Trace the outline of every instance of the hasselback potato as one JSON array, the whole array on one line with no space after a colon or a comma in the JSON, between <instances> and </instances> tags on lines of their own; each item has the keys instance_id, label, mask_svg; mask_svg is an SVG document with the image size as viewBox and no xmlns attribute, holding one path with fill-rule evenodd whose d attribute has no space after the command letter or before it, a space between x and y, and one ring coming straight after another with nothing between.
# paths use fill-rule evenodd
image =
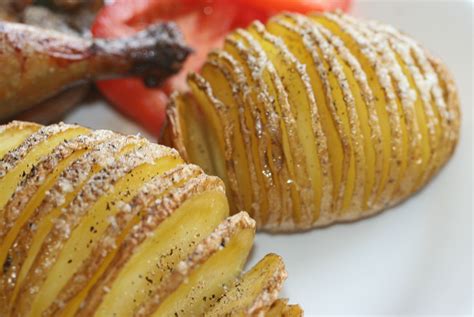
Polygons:
<instances>
[{"instance_id":1,"label":"hasselback potato","mask_svg":"<svg viewBox=\"0 0 474 317\"><path fill-rule=\"evenodd\" d=\"M256 21L246 29L238 29L226 38L223 48L210 53L199 74L191 73L188 77L189 92L175 93L167 110L168 124L163 134L163 142L176 148L186 160L202 166L207 173L221 177L226 185L232 211L247 210L257 223L257 227L269 231L296 231L369 216L403 200L425 185L453 153L459 134L460 113L456 88L446 67L413 40L392 27L375 22L359 20L338 12L306 16L288 13L274 17L265 25Z\"/></svg>"},{"instance_id":2,"label":"hasselback potato","mask_svg":"<svg viewBox=\"0 0 474 317\"><path fill-rule=\"evenodd\" d=\"M125 136L104 130L93 131L77 125L58 124L46 126L23 122L13 122L0 128L0 263L0 316L194 316L199 315L218 316L222 312L243 315L265 314L299 316L301 309L276 298L287 273L279 256L270 253L248 273L240 274L252 246L255 232L255 223L244 211L228 217L229 209L222 181L216 177L206 175L198 166L185 164L176 151L135 136Z\"/></svg>"}]
</instances>

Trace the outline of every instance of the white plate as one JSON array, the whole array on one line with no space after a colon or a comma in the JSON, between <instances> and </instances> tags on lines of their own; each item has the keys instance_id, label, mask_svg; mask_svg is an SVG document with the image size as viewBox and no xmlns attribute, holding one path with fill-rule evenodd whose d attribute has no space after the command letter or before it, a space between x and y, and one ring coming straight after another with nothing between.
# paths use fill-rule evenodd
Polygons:
<instances>
[{"instance_id":1,"label":"white plate","mask_svg":"<svg viewBox=\"0 0 474 317\"><path fill-rule=\"evenodd\" d=\"M412 36L425 46L436 56L445 61L455 76L461 95L463 116L461 140L454 156L444 169L425 189L404 203L373 218L348 225L336 225L325 229L315 230L303 234L277 235L258 234L251 260L252 264L269 251L282 255L285 260L289 275L282 294L293 302L301 304L307 316L337 314L468 314L472 313L472 158L472 103L473 42L472 25L473 3L466 1L356 1L353 11L354 15L377 19L394 25ZM101 102L77 108L65 121L79 123L96 128L107 128L128 133L135 133L141 130Z\"/></svg>"}]
</instances>

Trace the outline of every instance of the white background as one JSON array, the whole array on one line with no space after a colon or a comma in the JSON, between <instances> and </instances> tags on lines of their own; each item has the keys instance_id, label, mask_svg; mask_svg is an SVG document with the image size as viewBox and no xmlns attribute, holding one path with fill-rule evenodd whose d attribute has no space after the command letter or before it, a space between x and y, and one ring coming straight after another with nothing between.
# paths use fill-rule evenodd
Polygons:
<instances>
[{"instance_id":1,"label":"white background","mask_svg":"<svg viewBox=\"0 0 474 317\"><path fill-rule=\"evenodd\" d=\"M441 172L426 188L406 202L373 218L351 224L338 225L301 234L285 235L258 234L250 261L251 265L268 252L279 253L285 260L289 276L282 294L292 302L301 304L307 316L322 315L366 315L370 314L389 315L441 314L445 315L472 314L472 201L473 187L472 158L473 22L473 1L368 1L354 0L353 15L372 18L395 25L427 47L434 55L443 59L454 74L460 91L463 116L461 139L454 157ZM96 102L78 108L66 118L66 122L76 122L95 128L107 128L127 133L137 133L139 128L102 103Z\"/></svg>"}]
</instances>

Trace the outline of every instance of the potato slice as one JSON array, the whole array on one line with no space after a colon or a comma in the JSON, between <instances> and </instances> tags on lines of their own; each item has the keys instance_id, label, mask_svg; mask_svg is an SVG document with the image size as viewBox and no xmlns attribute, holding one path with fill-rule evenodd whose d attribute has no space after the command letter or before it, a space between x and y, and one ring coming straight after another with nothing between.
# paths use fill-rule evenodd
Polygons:
<instances>
[{"instance_id":1,"label":"potato slice","mask_svg":"<svg viewBox=\"0 0 474 317\"><path fill-rule=\"evenodd\" d=\"M37 124L33 123L16 121L12 121L12 122L6 125L1 126L0 133L0 160L8 151L12 150L21 144L28 137L33 133L37 131L41 126Z\"/></svg>"},{"instance_id":2,"label":"potato slice","mask_svg":"<svg viewBox=\"0 0 474 317\"><path fill-rule=\"evenodd\" d=\"M424 115L428 131L429 140L432 148L441 148L441 151L430 151L429 167L425 168L423 174L419 177L414 190L418 189L443 164L449 156L446 153L452 144L447 136L451 130L448 122L453 118L459 118L459 114L448 113L451 112L447 108L451 106L444 101L440 80L432 66L425 50L421 48L415 41L400 33L392 27L381 25L375 22L369 22L368 24L379 32L387 34L392 40L394 46L403 46L409 48L408 58L412 60L415 68L421 71L423 87L428 90L428 97L424 97L423 108L419 109L424 111Z\"/></svg>"},{"instance_id":3,"label":"potato slice","mask_svg":"<svg viewBox=\"0 0 474 317\"><path fill-rule=\"evenodd\" d=\"M375 201L377 194L377 189L380 184L383 161L383 147L381 133L381 128L378 120L374 102L374 97L369 85L367 76L362 69L359 62L351 54L345 45L340 39L324 27L319 29L330 45L334 47L336 55L344 71L355 102L356 109L363 141L363 148L365 156L365 167L362 168L366 170L365 181L362 185L359 178L359 186L365 186L363 197L359 200L355 200L355 204L351 207L354 218L359 213L361 208L364 210L368 208L369 202ZM353 196L363 195L359 192Z\"/></svg>"},{"instance_id":4,"label":"potato slice","mask_svg":"<svg viewBox=\"0 0 474 317\"><path fill-rule=\"evenodd\" d=\"M288 15L286 20L293 21L297 27L307 30L308 38L302 40L305 44L307 50L312 51L308 45L308 41L319 48L317 57L314 53L312 57L303 62L309 62L311 66L305 69L319 70L319 76L326 85L324 88L326 93L326 105L338 132L343 150L342 167L342 172L340 176L338 192L334 191L334 212L343 218L347 217L348 210L355 212L361 209L365 178L365 154L363 148L364 139L361 131L354 97L346 76L349 72L344 72L343 64L334 49L325 39L321 29L314 25L305 17L294 15ZM318 85L322 80L313 76ZM337 171L333 170L333 175L337 176ZM336 177L333 182L339 182ZM290 25L284 23L288 29ZM329 142L329 147L333 146Z\"/></svg>"},{"instance_id":5,"label":"potato slice","mask_svg":"<svg viewBox=\"0 0 474 317\"><path fill-rule=\"evenodd\" d=\"M223 185L217 178L206 176L202 174L182 186L172 189L168 195L162 199L158 199L147 212L150 224L138 227L128 236L129 243L125 242L120 249L116 257L121 265L109 269L89 296L90 300L88 305L80 311L80 316L90 316L90 312L96 311L95 316L109 316L112 312L119 316L130 316L142 305L151 300L156 290L167 286L166 282L180 261L188 256L205 236L210 234L214 229L228 214L228 207L223 190ZM128 257L132 251L134 256Z\"/></svg>"},{"instance_id":6,"label":"potato slice","mask_svg":"<svg viewBox=\"0 0 474 317\"><path fill-rule=\"evenodd\" d=\"M259 184L259 186L250 186L253 196L250 208L246 208L256 220L258 226L271 230L271 224L277 223L291 226L292 221L292 200L288 192L298 200L294 184L287 184L288 180L293 178L289 175L288 164L292 165L291 160L284 152L287 146L281 142L282 130L278 117L274 116L276 100L272 99L268 85L272 85L269 72L266 68L266 64L260 58L259 44L247 41L241 36L235 35L225 40L224 50L219 52L216 62L228 77L227 82L231 83L234 98L238 100L235 117L240 117L240 132L238 128L236 134L238 134L243 138L248 158L251 184ZM283 198L286 204L280 204ZM257 199L263 195L265 199ZM274 101L271 105L269 99Z\"/></svg>"},{"instance_id":7,"label":"potato slice","mask_svg":"<svg viewBox=\"0 0 474 317\"><path fill-rule=\"evenodd\" d=\"M345 93L339 84L339 77L343 74L340 70L340 66L335 59L334 51L328 46L320 32L304 21L305 17L294 15L290 15L288 20L296 23L297 27L308 30L306 39L302 39L305 44L305 48L311 51L310 47L318 47L309 59L313 62L312 69L307 71L317 71L320 80L315 76L312 78L317 86L317 92L325 92L325 99L319 98L319 112L326 115L327 120L321 119L322 124L333 122L339 138L328 141L328 145L330 152L334 144L339 143L341 147L339 153L332 156L336 165L338 159L340 164L338 168L333 168L332 173L334 186L333 190L332 218L336 217L340 217L347 208L351 200L355 182L355 150L352 145L350 138L350 132L348 114L345 103ZM330 131L331 127L326 126L326 131ZM311 44L308 47L308 40ZM336 135L333 130L333 137ZM319 86L322 81L323 85Z\"/></svg>"},{"instance_id":8,"label":"potato slice","mask_svg":"<svg viewBox=\"0 0 474 317\"><path fill-rule=\"evenodd\" d=\"M232 156L233 150L229 145L229 131L225 128L227 123L229 122L227 106L215 99L209 85L205 79L196 73L192 73L188 75L187 81L194 98L203 114L211 124L206 126L208 147L213 168L212 174L221 178L224 182L229 193L233 193L236 189L231 187L226 166ZM228 195L231 205L236 198L232 195Z\"/></svg>"},{"instance_id":9,"label":"potato slice","mask_svg":"<svg viewBox=\"0 0 474 317\"><path fill-rule=\"evenodd\" d=\"M293 217L296 224L312 223L314 210L321 208L316 203L320 204L321 192L322 185L319 160L313 158L318 158L318 150L317 145L325 146L325 137L319 124L319 120L311 120L318 114L314 110L316 106L309 84L306 72L297 61L282 42L276 40L276 38L266 31L263 25L255 23L249 28L249 33L258 41L270 60L273 64L283 84L288 95L288 99L291 104L296 105L292 109L296 122L297 133L303 147L304 153L303 161L309 173L304 177L297 178L301 200L301 206L295 210ZM321 142L316 144L314 141L317 136ZM291 85L296 85L297 89L292 89Z\"/></svg>"},{"instance_id":10,"label":"potato slice","mask_svg":"<svg viewBox=\"0 0 474 317\"><path fill-rule=\"evenodd\" d=\"M268 309L277 298L283 283L287 276L282 259L278 256L274 254L268 254L249 271L235 281L229 289L212 305L210 310L205 313L205 316L231 316L239 314L250 316L251 315L257 315L260 311Z\"/></svg>"},{"instance_id":11,"label":"potato slice","mask_svg":"<svg viewBox=\"0 0 474 317\"><path fill-rule=\"evenodd\" d=\"M447 128L443 132L445 140L447 144L446 149L445 156L441 158L441 162L438 168L442 167L453 153L457 144L459 137L461 118L459 97L455 83L451 73L441 61L434 57L429 55L428 60L431 66L435 72L442 90L442 96L447 108L439 110L440 115L443 116L443 120Z\"/></svg>"},{"instance_id":12,"label":"potato slice","mask_svg":"<svg viewBox=\"0 0 474 317\"><path fill-rule=\"evenodd\" d=\"M416 149L411 149L412 155L418 158L411 161L416 163L409 164L406 174L411 175L409 184L407 181L400 184L398 190L400 198L415 190L419 180L432 163L433 159L431 154L433 149L437 147L434 117L432 114L430 103L431 103L429 90L425 83L421 73L410 53L410 47L403 42L394 40L388 33L384 33L380 30L372 25L368 24L374 32L385 35L390 44L390 46L395 53L395 57L400 65L403 74L409 82L411 89L416 93L416 99L414 105L414 112L416 117L419 134L419 141L416 145ZM424 111L427 107L429 112Z\"/></svg>"},{"instance_id":13,"label":"potato slice","mask_svg":"<svg viewBox=\"0 0 474 317\"><path fill-rule=\"evenodd\" d=\"M231 142L236 137L240 137L242 143L238 147L231 143L232 148L241 154L244 154L243 159L247 161L248 180L250 184L254 184L254 186L245 186L245 180L238 176L237 160L233 157L230 171L235 177L235 188L232 190L240 196L238 189L239 180L242 184L241 188L247 188L247 192L234 212L244 209L248 210L254 215L254 219L259 223L264 220L262 216L267 213L268 209L269 200L262 172L262 163L260 159L260 153L259 138L256 132L256 122L261 120L259 113L255 119L251 111L253 105L249 104L250 96L249 97L250 90L241 84L249 81L241 66L232 56L226 63L222 65L216 64L218 70L212 74L208 74L212 69L209 62L203 66L203 76L208 75L206 78L210 84L215 97L226 105L229 110L229 129L231 132ZM257 196L260 198L257 203L252 204L251 201L255 201ZM212 62L212 57L207 58ZM244 199L248 204L243 203ZM214 79L212 75L217 76ZM224 80L221 82L216 82L220 80ZM252 196L251 200L247 199Z\"/></svg>"},{"instance_id":14,"label":"potato slice","mask_svg":"<svg viewBox=\"0 0 474 317\"><path fill-rule=\"evenodd\" d=\"M60 290L90 252L92 247L97 243L109 223L113 224L118 200L128 200L132 198L135 191L145 182L158 173L162 173L175 166L181 162L176 152L154 144L145 144L134 151L117 160L111 167L105 169L90 179L86 185L67 208L68 213L63 213L49 233L33 265L36 269L28 273L20 290L20 294L25 289L30 289L29 296L18 297L14 306L14 314L17 310L20 314L28 311L34 315L40 314L52 303ZM56 280L59 275L61 280Z\"/></svg>"},{"instance_id":15,"label":"potato slice","mask_svg":"<svg viewBox=\"0 0 474 317\"><path fill-rule=\"evenodd\" d=\"M309 159L308 153L314 153L317 158L317 150L316 143L312 142L308 142L314 134L321 132L319 124L311 124L311 119L310 115L316 115L313 111L314 101L311 94L306 93L306 98L304 92L309 92L311 89L308 84L308 79L305 70L301 68L294 56L287 49L284 43L280 42L268 32L262 24L258 23L253 23L247 31L253 40L259 43L269 59L275 66L275 68L288 95L288 101L294 104L296 100L301 105L301 109L294 107L291 108L297 124L297 133L301 142L305 156L302 161L306 163L307 172L305 178L300 178L299 189L301 200L300 208L295 209L292 217L295 224L311 222L314 217L314 212L320 208L321 187L319 160ZM297 89L290 89L289 83L296 78L300 79L296 81ZM321 144L325 144L325 138L321 134ZM269 51L274 51L273 55L268 55Z\"/></svg>"},{"instance_id":16,"label":"potato slice","mask_svg":"<svg viewBox=\"0 0 474 317\"><path fill-rule=\"evenodd\" d=\"M439 169L449 157L448 153L453 144L448 135L451 128L449 123L452 119L460 117L447 110L449 106L445 103L442 90L436 73L433 69L431 64L426 56L424 51L419 48L414 48L413 53L415 63L421 70L427 84L430 88L431 106L429 110L429 106L424 108L428 123L430 126L429 134L431 138L431 142L435 148L441 149L437 151L432 151L432 162L429 169L426 169L424 174L419 178L415 189L421 188Z\"/></svg>"},{"instance_id":17,"label":"potato slice","mask_svg":"<svg viewBox=\"0 0 474 317\"><path fill-rule=\"evenodd\" d=\"M247 205L240 207L239 210L249 210L258 224L264 225L268 220L270 210L280 214L279 183L274 182L275 170L271 169L270 164L274 159L269 148L269 134L266 128L270 128L265 117L264 111L261 107L261 103L257 99L253 86L254 82L246 64L240 64L247 59L241 57L250 54L244 44L241 42L235 46L237 59L227 52L221 52L220 56L209 55L207 62L202 69L203 75L208 75L210 82L214 82L215 88L213 86L217 98L221 98L231 105L234 120L240 120L233 125L234 129L233 135L242 139L242 154L246 154L249 173L248 182L259 186L248 186L249 191L253 196L253 201L259 201L258 205L249 200ZM224 89L218 86L220 77L224 80ZM239 188L248 188L244 185ZM240 182L248 181L244 179Z\"/></svg>"},{"instance_id":18,"label":"potato slice","mask_svg":"<svg viewBox=\"0 0 474 317\"><path fill-rule=\"evenodd\" d=\"M239 66L230 58L227 59L231 66L227 69L219 62L217 57L212 57L212 52L209 58L209 60L202 68L202 74L212 88L215 97L228 107L229 115L229 119L228 128L230 132L230 145L234 150L232 159L234 164L229 164L229 180L232 184L232 189L234 193L238 188L242 189L238 193L239 198L235 200L235 211L240 210L253 210L252 201L257 197L256 193L257 189L253 190L251 184L257 184L255 172L253 153L249 143L249 130L242 119L244 111L241 98L238 93L239 88L235 82L229 69L233 69ZM239 78L243 75L239 74Z\"/></svg>"},{"instance_id":19,"label":"potato slice","mask_svg":"<svg viewBox=\"0 0 474 317\"><path fill-rule=\"evenodd\" d=\"M176 151L151 143L139 137L126 137L107 131L91 131L84 129L84 133L60 143L39 158L30 172L17 184L14 197L7 204L5 223L8 229L0 249L6 257L0 277L0 314L8 316L95 316L168 315L184 311L191 315L203 315L226 292L240 274L252 246L255 233L255 222L244 211L225 220L229 213L224 184L219 178L206 175L199 166L185 164ZM245 284L255 283L258 290L248 290L249 294L241 298L254 298L252 309L264 312L270 310L282 282L282 264L275 258L276 263L260 264L261 271L272 271L261 277L255 270L246 275ZM4 170L24 163L12 161L4 166ZM285 303L277 310L283 314L291 308Z\"/></svg>"},{"instance_id":20,"label":"potato slice","mask_svg":"<svg viewBox=\"0 0 474 317\"><path fill-rule=\"evenodd\" d=\"M91 150L93 146L113 136L113 132L109 131L98 130L86 135L82 135L72 139L68 142L60 144L48 155L43 158L30 172L17 187L16 191L8 202L3 210L5 224L0 234L0 263L4 263L9 249L21 228L42 201L48 191L54 184L63 170L79 157Z\"/></svg>"},{"instance_id":21,"label":"potato slice","mask_svg":"<svg viewBox=\"0 0 474 317\"><path fill-rule=\"evenodd\" d=\"M299 230L367 217L401 201L424 185L451 155L459 134L459 101L454 84L441 65L415 42L391 27L374 22L359 21L341 13L330 13L308 16L286 13L271 18L266 25L256 22L245 29L238 29L227 37L222 48L211 53L203 67L203 80L197 80L189 95L212 116L204 115L199 125L229 127L222 137L225 141L225 166L233 191L230 197L242 200L231 202L231 208L250 205L250 212L257 219L257 228L273 231ZM211 140L216 138L216 128L210 134L203 132ZM188 116L183 112L175 112L168 116ZM179 138L176 133L167 133L168 138ZM170 118L172 122L185 122L179 118ZM189 141L171 140L178 145ZM213 156L213 164L223 159ZM226 114L220 120L217 113ZM196 116L189 116L190 120L197 120Z\"/></svg>"},{"instance_id":22,"label":"potato slice","mask_svg":"<svg viewBox=\"0 0 474 317\"><path fill-rule=\"evenodd\" d=\"M284 160L288 173L283 173L281 178L283 183L282 188L283 195L280 199L283 201L281 205L285 207L279 218L276 214L269 218L269 223L264 227L271 231L276 229L281 230L292 230L295 226L294 215L300 212L302 199L305 191L298 192L300 183L305 184L309 187L307 176L307 167L304 158L304 150L297 133L297 123L289 102L289 99L284 86L273 64L268 59L265 52L259 42L247 32L241 31L237 31L226 40L226 44L232 44L233 39L237 44L244 42L251 54L247 56L242 56L243 59L241 63L247 63L255 80L259 79L256 88L261 89L260 95L267 90L268 92L270 105L266 105L268 109L267 117L273 121L277 121L277 136L281 135L281 141L275 143L276 145L281 144ZM232 45L225 45L224 49L228 50ZM272 218L279 219L278 221L270 222ZM234 45L238 53L239 45Z\"/></svg>"},{"instance_id":23,"label":"potato slice","mask_svg":"<svg viewBox=\"0 0 474 317\"><path fill-rule=\"evenodd\" d=\"M189 124L187 124L184 120L188 119L192 125L192 130L197 130L194 132L200 135L204 133L202 130L203 128L199 123L203 122L202 116L199 116L197 112L190 112L195 109L193 108L189 110L190 114L185 116L187 110L184 98L187 94L176 91L171 94L166 110L167 119L164 124L159 137L160 144L172 147L176 149L184 160L190 161L188 152L200 147L190 148L194 143L188 142L191 136ZM199 142L204 145L202 151L198 151L200 158L206 158L206 166L210 166L210 160L207 149L207 145L203 140ZM207 169L212 170L212 168Z\"/></svg>"},{"instance_id":24,"label":"potato slice","mask_svg":"<svg viewBox=\"0 0 474 317\"><path fill-rule=\"evenodd\" d=\"M167 107L167 114L170 121L165 129L170 135L169 140L162 139L165 145L171 146L177 149L182 157L187 161L199 165L207 174L212 174L214 169L212 165L211 155L209 151L209 146L206 135L206 128L202 125L205 121L203 115L190 93L180 93L176 92L170 97L170 102Z\"/></svg>"},{"instance_id":25,"label":"potato slice","mask_svg":"<svg viewBox=\"0 0 474 317\"><path fill-rule=\"evenodd\" d=\"M206 176L199 167L192 165L180 165L175 168L157 177L143 186L131 202L123 204L122 210L116 215L117 227L109 226L102 240L70 281L62 291L55 302L68 303L62 315L72 315L87 296L92 299L81 310L81 314L89 315L88 311L98 308L97 315L114 313L118 316L129 316L138 305L144 300L155 285L150 280L159 281L176 260L186 255L186 250L195 244L200 235L208 234L229 212L223 193L211 192L207 207L202 206L201 211L209 212L210 219L195 211L206 195L199 191L204 188L210 192L214 188L218 191L222 191L222 185L217 179ZM63 308L56 303L46 311L50 315ZM143 217L147 217L146 224L139 224ZM198 192L201 198L193 198ZM177 239L180 234L184 236L182 240Z\"/></svg>"},{"instance_id":26,"label":"potato slice","mask_svg":"<svg viewBox=\"0 0 474 317\"><path fill-rule=\"evenodd\" d=\"M27 137L23 143L13 151L7 153L0 161L0 188L3 188L0 192L0 208L2 211L2 219L3 217L3 209L5 205L11 197L15 190L17 185L23 176L28 174L32 167L45 155L49 153L58 145L81 134L89 133L88 129L79 126L63 124L58 124L44 127ZM3 231L3 222L0 220L0 231Z\"/></svg>"},{"instance_id":27,"label":"potato slice","mask_svg":"<svg viewBox=\"0 0 474 317\"><path fill-rule=\"evenodd\" d=\"M309 29L309 36L313 44L319 47L318 53L320 62L324 68L322 78L326 72L328 77L322 80L326 82L333 99L328 98L328 105L337 127L340 136L342 136L341 142L344 150L344 159L341 163L347 168L346 172L343 172L339 181L339 193L335 192L335 211L338 215L339 219L351 219L353 216L353 211L357 213L360 209L362 204L363 190L363 185L365 181L364 164L365 166L365 154L362 147L364 142L360 127L357 123L359 121L354 99L346 76L351 72L344 72L343 64L338 57L337 52L325 38L323 29L312 23L305 17L297 16L294 17L300 26L305 27Z\"/></svg>"},{"instance_id":28,"label":"potato slice","mask_svg":"<svg viewBox=\"0 0 474 317\"><path fill-rule=\"evenodd\" d=\"M348 150L351 149L347 146L343 147L341 140L346 140L346 146L348 141L341 124L341 119L338 113L328 105L332 105L333 99L329 86L325 85L328 81L320 55L313 48L308 32L301 32L299 28L294 24L299 22L296 16L286 15L288 16L280 16L271 20L267 26L268 30L283 40L288 48L305 67L314 96L323 131L327 138L328 148L328 158L325 160L320 159L323 170L322 174L328 178L326 188L323 194L321 207L322 211L319 217L315 220L314 225L323 225L331 221L336 216L331 213L332 209L338 209L336 205L332 206L333 199L331 192L333 182L336 186L334 189L334 199L340 194L339 186L344 169L342 168L345 156L344 148L347 156ZM329 161L332 161L332 171L329 170Z\"/></svg>"},{"instance_id":29,"label":"potato slice","mask_svg":"<svg viewBox=\"0 0 474 317\"><path fill-rule=\"evenodd\" d=\"M3 265L3 269L0 275L3 284L16 280L16 272L11 272L17 269L18 257L14 250L19 245L12 245L19 233L25 226L27 231L35 228L32 223L27 223L30 217L38 206L61 172L65 168L78 157L85 153L92 143L100 139L87 136L83 137L79 137L59 146L49 155L35 166L22 182L18 186L15 194L4 209L5 216L4 217L5 223L0 250L0 261ZM5 294L7 291L7 286L5 286ZM106 134L112 134L110 131Z\"/></svg>"},{"instance_id":30,"label":"potato slice","mask_svg":"<svg viewBox=\"0 0 474 317\"><path fill-rule=\"evenodd\" d=\"M265 314L266 317L278 317L282 316L285 317L298 317L303 316L303 311L299 305L289 305L287 304L287 300L279 299L279 300L275 301L269 309Z\"/></svg>"},{"instance_id":31,"label":"potato slice","mask_svg":"<svg viewBox=\"0 0 474 317\"><path fill-rule=\"evenodd\" d=\"M403 134L402 141L402 157L400 164L399 174L395 182L395 188L388 199L392 202L397 202L404 194L396 191L399 187L411 189L416 181L416 164L409 164L412 162L417 162L422 161L420 131L415 109L416 103L416 90L413 90L407 78L403 72L402 66L383 33L379 32L374 32L362 23L356 23L348 18L344 18L359 32L368 39L375 49L388 72L396 95L395 101L396 101Z\"/></svg>"},{"instance_id":32,"label":"potato slice","mask_svg":"<svg viewBox=\"0 0 474 317\"><path fill-rule=\"evenodd\" d=\"M162 283L163 287L158 289L147 303L137 311L137 316L147 316L152 312L151 316L195 316L201 315L213 305L234 279L240 273L250 251L255 233L255 223L244 211L227 219L221 224L205 239L198 245L186 260L180 262L167 280Z\"/></svg>"},{"instance_id":33,"label":"potato slice","mask_svg":"<svg viewBox=\"0 0 474 317\"><path fill-rule=\"evenodd\" d=\"M384 207L395 187L395 182L398 178L402 154L402 139L403 135L401 127L401 122L397 105L395 101L395 96L389 75L380 60L374 48L364 36L338 15L332 14L312 16L313 21L322 25L338 36L345 44L349 50L359 61L369 80L370 86L374 94L377 113L382 131L382 136L384 147L384 163L381 182L378 191L378 199L371 205L370 213L374 213Z\"/></svg>"},{"instance_id":34,"label":"potato slice","mask_svg":"<svg viewBox=\"0 0 474 317\"><path fill-rule=\"evenodd\" d=\"M98 172L105 166L114 162L114 158L132 150L145 141L136 137L123 137L118 135L110 140L99 144L93 150L77 160L61 173L55 185L49 189L41 203L20 230L15 241L11 246L9 252L8 266L3 266L4 270L0 280L0 287L8 300L12 304L18 294L19 288L23 281L42 245L44 240L54 225L55 219L59 218L64 208L70 203L90 177Z\"/></svg>"},{"instance_id":35,"label":"potato slice","mask_svg":"<svg viewBox=\"0 0 474 317\"><path fill-rule=\"evenodd\" d=\"M235 104L228 104L219 99L214 93L218 94L218 91L212 89L212 86L206 77L201 77L197 80L201 81L201 89L209 96L209 100L213 100L212 104L216 109L216 111L221 111L225 119L224 123L225 127L224 131L222 132L224 141L225 151L225 166L227 170L228 182L228 194L236 207L234 211L235 213L241 208L245 208L243 200L243 195L239 192L238 179L238 171L236 166L234 157L239 151L237 147L233 146L233 140L236 132L234 127L239 128L239 122L235 122L235 113L237 108ZM252 152L250 148L247 148L247 157L252 163ZM236 111L241 111L240 118L244 117L243 113L245 109L238 110ZM262 200L265 201L265 194L261 194ZM260 189L260 186L255 186L256 189ZM250 163L248 166L254 167ZM252 187L248 187L249 192Z\"/></svg>"}]
</instances>

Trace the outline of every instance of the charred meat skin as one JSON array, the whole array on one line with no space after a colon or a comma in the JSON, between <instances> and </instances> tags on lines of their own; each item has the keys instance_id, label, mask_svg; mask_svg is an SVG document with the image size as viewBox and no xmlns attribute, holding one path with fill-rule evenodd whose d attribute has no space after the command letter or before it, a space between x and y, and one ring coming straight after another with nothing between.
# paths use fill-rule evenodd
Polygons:
<instances>
[{"instance_id":1,"label":"charred meat skin","mask_svg":"<svg viewBox=\"0 0 474 317\"><path fill-rule=\"evenodd\" d=\"M0 119L9 117L24 110L69 87L81 82L120 76L137 76L142 77L148 86L156 86L168 77L178 72L186 58L191 51L184 43L182 35L174 23L164 23L156 24L130 37L112 40L102 39L89 40L56 32L16 23L0 22Z\"/></svg>"}]
</instances>

